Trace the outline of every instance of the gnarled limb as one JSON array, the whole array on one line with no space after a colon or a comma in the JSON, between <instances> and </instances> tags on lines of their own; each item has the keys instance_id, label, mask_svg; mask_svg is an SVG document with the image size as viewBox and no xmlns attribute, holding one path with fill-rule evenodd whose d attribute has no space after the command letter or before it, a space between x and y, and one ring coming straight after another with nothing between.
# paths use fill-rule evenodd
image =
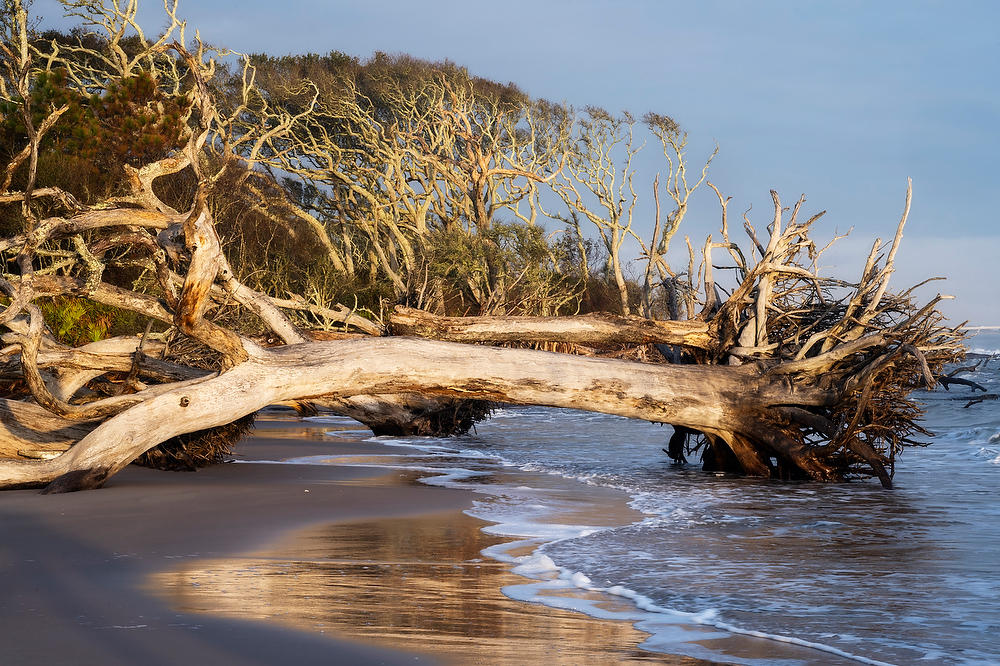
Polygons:
<instances>
[{"instance_id":1,"label":"gnarled limb","mask_svg":"<svg viewBox=\"0 0 1000 666\"><path fill-rule=\"evenodd\" d=\"M130 406L142 402L141 398L132 397L111 401L99 401L85 405L77 405L69 403L53 394L39 370L37 357L42 336L42 315L36 306L30 305L28 309L31 316L28 334L8 333L3 336L3 341L8 344L18 344L21 348L21 365L23 377L38 404L53 413L68 419L79 420L94 420L114 415Z\"/></svg>"},{"instance_id":2,"label":"gnarled limb","mask_svg":"<svg viewBox=\"0 0 1000 666\"><path fill-rule=\"evenodd\" d=\"M202 192L184 223L185 240L187 247L194 249L174 317L174 322L185 334L222 353L227 365L232 365L246 360L248 356L239 337L232 332L207 320L205 316L211 287L223 265L220 243Z\"/></svg>"},{"instance_id":3,"label":"gnarled limb","mask_svg":"<svg viewBox=\"0 0 1000 666\"><path fill-rule=\"evenodd\" d=\"M96 302L138 313L155 320L170 324L173 323L173 315L161 301L152 296L132 290L128 290L101 282L90 288L83 279L63 276L46 275L33 277L32 286L36 296L51 296L70 295L88 298Z\"/></svg>"},{"instance_id":4,"label":"gnarled limb","mask_svg":"<svg viewBox=\"0 0 1000 666\"><path fill-rule=\"evenodd\" d=\"M333 322L342 322L345 326L353 328L370 335L381 336L384 332L381 326L357 314L351 309L341 304L333 304L329 306L323 306L307 302L300 297L280 298L265 295L269 302L279 308L309 313Z\"/></svg>"},{"instance_id":5,"label":"gnarled limb","mask_svg":"<svg viewBox=\"0 0 1000 666\"><path fill-rule=\"evenodd\" d=\"M971 380L953 377L940 377L936 380L947 390L950 390L950 385L955 384L969 386L973 391L978 390L983 392L987 392L986 388L980 384Z\"/></svg>"},{"instance_id":6,"label":"gnarled limb","mask_svg":"<svg viewBox=\"0 0 1000 666\"><path fill-rule=\"evenodd\" d=\"M64 236L110 227L140 227L154 229L165 229L174 224L183 222L185 215L166 215L158 211L130 208L115 208L106 210L100 209L86 211L69 218L49 218L41 222L34 236L37 241ZM22 234L0 240L0 252L5 252L24 245L29 239L27 235Z\"/></svg>"},{"instance_id":7,"label":"gnarled limb","mask_svg":"<svg viewBox=\"0 0 1000 666\"><path fill-rule=\"evenodd\" d=\"M140 341L134 337L103 340L75 349L40 351L37 357L38 367L54 370L56 374L49 384L54 396L62 400L70 400L88 381L111 372L129 373L135 370L137 375L149 380L165 383L200 378L210 373L206 371L162 360L150 355L163 351L164 343L148 342L143 353L141 365L137 368L135 359Z\"/></svg>"}]
</instances>

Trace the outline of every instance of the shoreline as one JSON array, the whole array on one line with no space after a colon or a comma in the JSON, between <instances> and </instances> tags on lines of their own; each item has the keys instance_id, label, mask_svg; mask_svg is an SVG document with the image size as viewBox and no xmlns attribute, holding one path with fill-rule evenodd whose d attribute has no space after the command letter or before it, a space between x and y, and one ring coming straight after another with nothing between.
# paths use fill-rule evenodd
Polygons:
<instances>
[{"instance_id":1,"label":"shoreline","mask_svg":"<svg viewBox=\"0 0 1000 666\"><path fill-rule=\"evenodd\" d=\"M257 619L287 627L338 636L393 649L413 650L439 658L443 663L529 664L534 663L704 664L709 663L641 650L638 646L647 636L628 622L607 622L579 613L514 600L501 593L505 586L524 584L525 579L512 573L509 565L480 556L482 549L508 540L491 536L481 530L488 523L453 510L410 517L341 522L295 532L265 549L236 556L193 560L151 577L149 587L180 611L243 619Z\"/></svg>"},{"instance_id":2,"label":"shoreline","mask_svg":"<svg viewBox=\"0 0 1000 666\"><path fill-rule=\"evenodd\" d=\"M188 474L129 467L111 479L105 488L88 492L43 496L34 490L6 491L0 500L0 633L0 663L12 666L23 664L269 664L288 663L290 654L298 664L407 663L437 663L437 659L411 651L390 650L355 641L310 634L260 622L250 622L177 612L146 589L147 578L186 559L225 556L255 549L293 531L346 520L371 520L461 509L468 501L465 492L426 487L415 500L411 492L360 483L385 472L379 469L324 466L220 464ZM237 449L240 458L271 460L327 452L327 442L266 437L267 425L257 435L242 442ZM351 445L360 453L373 451L372 445Z\"/></svg>"},{"instance_id":3,"label":"shoreline","mask_svg":"<svg viewBox=\"0 0 1000 666\"><path fill-rule=\"evenodd\" d=\"M0 505L0 525L6 537L0 547L0 664L170 664L186 661L202 664L285 664L292 654L296 663L446 663L478 651L484 661L506 649L512 660L532 641L539 625L549 623L536 641L540 658L561 640L574 641L600 636L602 648L584 645L566 659L595 656L594 650L609 650L617 663L644 662L700 664L705 662L638 649L645 635L626 622L611 622L505 598L500 587L525 580L509 572L510 566L468 555L480 545L505 541L482 533L485 522L462 514L474 498L469 491L428 486L375 467L279 464L221 464L188 474L129 467L98 491L46 496L31 490L6 492ZM421 525L424 533L443 532L465 544L460 554L438 539L432 570L478 571L483 584L461 595L459 587L443 591L441 598L465 614L478 601L480 618L465 640L452 640L445 650L432 628L386 639L349 624L332 633L309 631L286 622L234 619L213 611L193 613L175 609L163 587L150 584L191 563L244 561L248 552L301 559L303 537L325 531L348 535L366 530L396 536ZM312 426L267 417L235 451L246 462L265 462L325 454L366 456L384 454L387 447L377 443L338 440L335 450ZM530 617L519 635L488 640L485 628L498 617L505 623ZM380 611L399 614L399 600L382 595ZM365 560L361 543L340 554ZM414 569L424 568L418 559L409 561L409 589ZM351 603L346 599L340 614L350 616ZM462 627L445 632L461 638ZM402 591L398 581L384 590Z\"/></svg>"}]
</instances>

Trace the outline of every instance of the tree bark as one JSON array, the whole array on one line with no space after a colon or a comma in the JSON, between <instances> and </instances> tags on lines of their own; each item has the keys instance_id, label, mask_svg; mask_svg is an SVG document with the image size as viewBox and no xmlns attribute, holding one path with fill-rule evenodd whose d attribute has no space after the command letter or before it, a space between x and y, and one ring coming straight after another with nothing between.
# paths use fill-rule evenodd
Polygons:
<instances>
[{"instance_id":1,"label":"tree bark","mask_svg":"<svg viewBox=\"0 0 1000 666\"><path fill-rule=\"evenodd\" d=\"M566 317L443 317L398 305L390 319L392 330L395 335L408 335L455 342L510 343L543 342L559 342L593 346L618 345L638 345L656 343L675 345L696 349L710 349L713 344L709 324L699 321L661 321L603 313Z\"/></svg>"},{"instance_id":2,"label":"tree bark","mask_svg":"<svg viewBox=\"0 0 1000 666\"><path fill-rule=\"evenodd\" d=\"M0 458L41 458L31 453L62 453L77 441L83 438L95 427L96 423L69 422L34 404L15 400L0 399Z\"/></svg>"}]
</instances>

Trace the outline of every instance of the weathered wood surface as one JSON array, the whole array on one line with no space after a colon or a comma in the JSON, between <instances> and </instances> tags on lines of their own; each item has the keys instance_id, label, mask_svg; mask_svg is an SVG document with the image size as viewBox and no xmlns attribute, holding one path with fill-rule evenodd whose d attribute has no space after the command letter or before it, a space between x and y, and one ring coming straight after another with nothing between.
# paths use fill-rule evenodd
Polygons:
<instances>
[{"instance_id":1,"label":"weathered wood surface","mask_svg":"<svg viewBox=\"0 0 1000 666\"><path fill-rule=\"evenodd\" d=\"M316 342L265 350L247 343L249 359L217 377L199 380L151 398L104 421L63 456L39 463L0 462L0 487L37 486L51 483L51 490L73 490L97 486L149 448L176 435L224 424L276 402L325 396L336 397L372 394L419 393L581 409L686 426L705 433L747 432L748 436L761 426L752 417L771 406L787 403L827 405L833 393L820 388L791 388L787 382L767 380L751 367L646 365L608 359L594 359L533 350L505 349L403 338L374 338L329 342Z\"/></svg>"},{"instance_id":2,"label":"weathered wood surface","mask_svg":"<svg viewBox=\"0 0 1000 666\"><path fill-rule=\"evenodd\" d=\"M15 400L0 399L0 458L21 458L32 457L25 453L39 451L63 452L77 441L83 439L97 424L69 422L32 403Z\"/></svg>"},{"instance_id":3,"label":"weathered wood surface","mask_svg":"<svg viewBox=\"0 0 1000 666\"><path fill-rule=\"evenodd\" d=\"M714 344L708 323L700 321L663 321L604 313L559 317L445 317L398 305L390 318L393 335L408 335L446 341L470 343L478 342L499 343L559 342L593 346L612 345L640 345L654 343L667 344L699 349L710 349Z\"/></svg>"}]
</instances>

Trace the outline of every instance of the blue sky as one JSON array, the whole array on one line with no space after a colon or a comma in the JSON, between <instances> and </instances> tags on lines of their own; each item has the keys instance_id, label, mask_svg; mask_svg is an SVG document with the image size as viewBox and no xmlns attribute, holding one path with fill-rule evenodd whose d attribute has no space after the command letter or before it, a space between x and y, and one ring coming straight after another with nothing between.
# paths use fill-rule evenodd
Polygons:
<instances>
[{"instance_id":1,"label":"blue sky","mask_svg":"<svg viewBox=\"0 0 1000 666\"><path fill-rule=\"evenodd\" d=\"M941 291L958 297L943 307L954 320L1000 325L1000 296L995 285L1000 248L995 199L998 191L995 164L1000 151L1000 3L989 0L939 2L908 0L812 2L808 0L675 2L671 0L509 0L505 2L371 0L362 2L181 0L181 15L209 41L241 51L284 53L341 51L365 57L377 50L455 61L479 75L516 83L530 94L580 106L590 104L642 113L651 109L672 116L690 133L689 161L694 164L720 145L709 178L733 198L733 214L751 205L761 226L767 221L772 187L789 203L805 192L810 210L827 209L820 236L855 227L851 238L826 261L828 272L855 276L858 252L866 252L874 236L891 237L902 206L907 176L914 179L914 201L894 284L902 288L935 274L950 277L923 293ZM694 200L685 231L697 242L717 228L718 210L710 191ZM53 26L60 11L55 0L35 0L34 11ZM161 3L143 0L149 28L161 25ZM659 167L650 149L639 177L649 183Z\"/></svg>"}]
</instances>

